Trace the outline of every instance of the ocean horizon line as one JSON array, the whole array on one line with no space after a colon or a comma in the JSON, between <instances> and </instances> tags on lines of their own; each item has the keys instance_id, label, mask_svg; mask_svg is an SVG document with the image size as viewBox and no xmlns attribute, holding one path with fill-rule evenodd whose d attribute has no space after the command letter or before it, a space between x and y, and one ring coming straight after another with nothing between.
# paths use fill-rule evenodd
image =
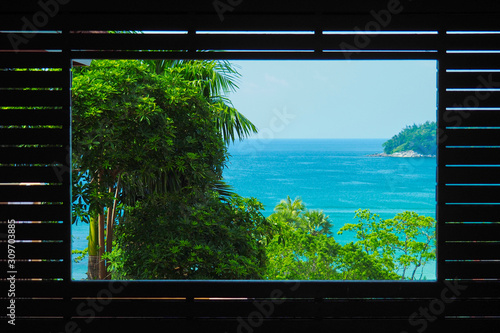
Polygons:
<instances>
[{"instance_id":1,"label":"ocean horizon line","mask_svg":"<svg viewBox=\"0 0 500 333\"><path fill-rule=\"evenodd\" d=\"M240 141L244 141L246 140L259 141L272 141L283 140L281 141L288 140L388 140L391 138L265 138L251 137L249 138L245 138ZM234 141L236 142L240 142L239 139L238 141Z\"/></svg>"}]
</instances>

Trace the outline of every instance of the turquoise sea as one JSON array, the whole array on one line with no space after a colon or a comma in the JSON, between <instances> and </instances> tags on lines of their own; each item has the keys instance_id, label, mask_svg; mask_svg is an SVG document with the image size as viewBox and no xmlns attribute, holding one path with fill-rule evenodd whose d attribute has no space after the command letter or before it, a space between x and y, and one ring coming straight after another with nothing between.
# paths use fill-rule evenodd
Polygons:
<instances>
[{"instance_id":1,"label":"turquoise sea","mask_svg":"<svg viewBox=\"0 0 500 333\"><path fill-rule=\"evenodd\" d=\"M346 223L354 223L354 212L359 208L368 209L384 218L390 218L401 211L410 210L423 215L435 217L436 158L408 158L374 157L366 155L382 152L382 144L386 139L248 139L229 146L230 155L223 177L234 189L236 193L246 197L257 197L265 206L264 216L270 215L277 204L288 195L292 198L301 197L308 209L321 209L329 216L334 225L334 234ZM73 248L84 249L87 245L88 225L81 224L73 228ZM86 277L87 263L85 259L80 264L73 264L73 278L79 280ZM435 264L428 263L424 272L427 279L435 279ZM354 240L349 232L334 237L339 243L344 244Z\"/></svg>"}]
</instances>

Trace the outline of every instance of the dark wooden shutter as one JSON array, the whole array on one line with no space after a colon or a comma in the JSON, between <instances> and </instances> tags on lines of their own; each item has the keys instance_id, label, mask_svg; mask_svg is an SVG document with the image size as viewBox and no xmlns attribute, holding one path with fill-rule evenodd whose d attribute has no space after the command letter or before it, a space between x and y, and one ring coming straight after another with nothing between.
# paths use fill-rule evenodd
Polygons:
<instances>
[{"instance_id":1,"label":"dark wooden shutter","mask_svg":"<svg viewBox=\"0 0 500 333\"><path fill-rule=\"evenodd\" d=\"M9 220L15 220L15 267L7 266L7 239L0 240L1 261L2 315L2 328L15 329L20 332L31 326L44 328L57 327L56 323L61 323L69 301L70 263L71 259L69 169L69 149L70 143L69 112L70 65L68 54L59 49L47 53L43 44L48 41L60 43L61 35L54 32L32 37L34 42L29 49L22 52L14 52L10 43L16 32L2 32L0 36L0 203L0 233L7 234ZM4 279L15 274L16 316L16 326L7 325L7 294L11 284ZM38 37L45 41L36 46Z\"/></svg>"},{"instance_id":2,"label":"dark wooden shutter","mask_svg":"<svg viewBox=\"0 0 500 333\"><path fill-rule=\"evenodd\" d=\"M467 280L498 280L500 269L500 189L499 185L500 157L500 84L498 77L500 70L499 54L500 46L500 34L496 33L475 31L450 31L446 35L446 47L440 67L441 89L441 109L440 180L440 190L444 199L440 208L441 228L439 250L442 255L441 273L444 278L457 278Z\"/></svg>"},{"instance_id":3,"label":"dark wooden shutter","mask_svg":"<svg viewBox=\"0 0 500 333\"><path fill-rule=\"evenodd\" d=\"M496 29L500 14L494 11L496 2L428 1L401 2L404 10L391 16L391 22L382 30L396 33L352 35L355 26L363 30L389 5L387 1L361 1L325 4L296 1L280 2L231 2L233 10L224 12L222 22L211 1L181 2L167 5L143 0L138 8L129 3L80 2L74 1L59 5L59 12L48 20L44 29L58 32L37 34L18 46L26 52L15 53L6 32L0 34L0 52L0 68L58 68L59 72L0 71L0 106L17 108L0 110L0 183L44 183L36 186L0 185L0 202L49 202L54 204L1 205L0 232L7 233L6 220L43 222L16 224L16 239L41 242L17 242L16 329L20 332L31 330L62 332L66 331L101 332L112 330L205 330L211 332L346 330L357 332L414 332L425 326L425 332L497 332L500 313L500 250L500 207L499 154L499 92L491 91L487 98L480 98L478 108L498 108L469 110L459 106L473 102L477 86L485 81L500 81L500 55L492 52L498 49L499 34L455 34L451 31L491 31ZM238 59L347 59L341 45L348 44L358 49L348 53L349 59L437 59L439 66L439 97L438 120L441 137L438 154L438 280L434 282L334 282L312 281L288 282L244 281L148 281L123 283L95 282L72 282L70 272L70 181L68 167L70 80L71 59L168 57ZM32 19L41 9L35 2L19 1L0 5L0 31L21 30L23 18ZM101 30L180 30L188 33L147 35L71 33ZM225 34L211 35L195 34L204 30L231 31L310 31L314 33L270 35ZM9 286L5 279L0 281L2 309L8 300L4 295ZM139 50L185 49L182 53L146 53ZM233 50L228 52L196 53L198 49ZM425 31L421 34L401 34L396 31ZM431 318L414 316L427 309ZM323 31L345 31L341 34L324 35ZM6 253L6 243L0 240L2 256ZM354 41L362 37L370 41L365 45ZM0 313L2 327L13 328L4 324L5 315ZM46 259L50 261L21 261L29 259ZM477 50L491 51L485 53L468 53ZM25 144L42 146L18 147ZM278 301L271 297L285 297Z\"/></svg>"}]
</instances>

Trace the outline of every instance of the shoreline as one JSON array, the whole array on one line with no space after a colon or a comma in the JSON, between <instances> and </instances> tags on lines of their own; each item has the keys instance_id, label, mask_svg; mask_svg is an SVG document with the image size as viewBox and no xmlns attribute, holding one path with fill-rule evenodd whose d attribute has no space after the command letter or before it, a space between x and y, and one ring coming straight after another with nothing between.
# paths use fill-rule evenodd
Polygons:
<instances>
[{"instance_id":1,"label":"shoreline","mask_svg":"<svg viewBox=\"0 0 500 333\"><path fill-rule=\"evenodd\" d=\"M430 158L434 158L437 156L435 155L424 155L416 152L412 150L408 150L408 151L397 152L392 154L380 153L370 154L366 156L371 157L391 157L410 158L417 158L421 157Z\"/></svg>"}]
</instances>

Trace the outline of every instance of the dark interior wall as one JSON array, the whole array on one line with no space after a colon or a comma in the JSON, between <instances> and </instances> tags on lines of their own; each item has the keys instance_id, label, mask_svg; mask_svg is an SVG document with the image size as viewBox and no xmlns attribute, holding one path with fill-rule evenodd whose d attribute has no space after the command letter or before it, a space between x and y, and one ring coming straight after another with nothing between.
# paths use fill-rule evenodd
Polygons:
<instances>
[{"instance_id":1,"label":"dark interior wall","mask_svg":"<svg viewBox=\"0 0 500 333\"><path fill-rule=\"evenodd\" d=\"M0 8L0 68L48 67L61 68L60 72L0 73L0 106L20 108L0 111L0 183L41 182L55 184L47 186L0 185L0 201L58 202L58 205L0 205L0 232L8 233L8 221L62 221L58 223L17 224L16 239L44 241L32 243L16 243L17 268L16 293L16 327L6 324L8 318L2 313L0 327L25 333L35 326L45 332L99 332L107 330L206 330L210 332L345 330L356 332L443 332L498 332L500 316L500 224L471 224L470 222L498 222L500 197L498 189L500 157L500 103L499 92L490 90L500 79L499 35L476 33L498 30L500 11L495 1L337 1L328 3L297 1L187 1L165 2L48 0L2 2ZM170 53L170 57L202 57L196 49L267 50L296 50L292 52L226 52L216 54L222 59L437 59L439 63L439 96L438 119L440 140L438 155L438 282L330 282L200 281L115 283L101 282L72 282L70 262L70 185L68 155L70 140L70 68L74 58L144 58L143 52L125 50L156 49L184 49L192 52ZM246 30L267 31L312 30L317 34L293 36L196 35L196 30ZM102 30L180 30L190 32L185 35L130 35L76 34L71 32ZM327 30L351 31L372 30L363 41L352 35L322 35ZM434 35L373 34L377 27L385 31L436 31ZM58 125L57 129L7 129L8 125ZM24 87L56 87L55 91L6 90ZM58 146L47 148L18 148L19 144L49 144ZM7 242L0 242L1 260L7 256ZM1 292L9 290L11 283L3 279L0 283ZM38 30L59 30L63 33L31 34ZM0 302L4 310L10 300L1 295ZM477 31L472 34L449 34L450 31ZM277 290L285 299L271 299ZM22 259L52 259L48 261L29 262ZM45 106L44 110L31 110L31 106ZM8 269L3 262L0 279ZM166 56L149 52L148 57ZM209 296L229 299L207 300ZM463 146L460 151L449 146ZM315 52L303 53L304 48ZM59 52L42 52L49 49ZM464 186L447 186L458 183Z\"/></svg>"}]
</instances>

